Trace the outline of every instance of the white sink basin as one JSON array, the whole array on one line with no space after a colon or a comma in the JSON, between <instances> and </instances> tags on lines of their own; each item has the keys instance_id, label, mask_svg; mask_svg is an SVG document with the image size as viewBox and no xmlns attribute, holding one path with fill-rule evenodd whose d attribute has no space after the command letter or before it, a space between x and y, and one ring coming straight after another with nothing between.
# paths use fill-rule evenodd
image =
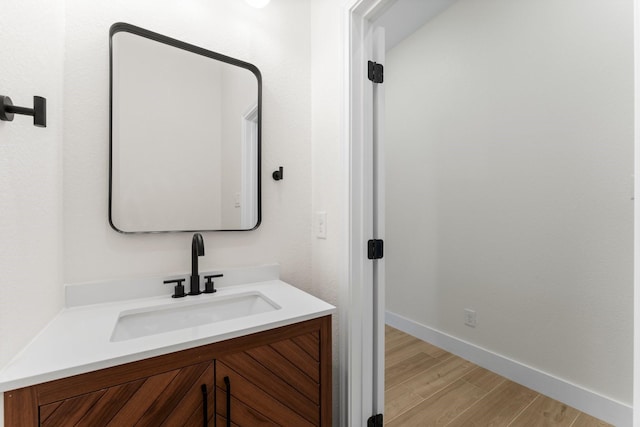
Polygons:
<instances>
[{"instance_id":1,"label":"white sink basin","mask_svg":"<svg viewBox=\"0 0 640 427\"><path fill-rule=\"evenodd\" d=\"M248 316L280 309L279 306L259 292L248 292L229 296L202 296L203 300L188 300L162 305L121 312L114 329L111 338L112 342L125 340L177 330L190 328L227 320Z\"/></svg>"}]
</instances>

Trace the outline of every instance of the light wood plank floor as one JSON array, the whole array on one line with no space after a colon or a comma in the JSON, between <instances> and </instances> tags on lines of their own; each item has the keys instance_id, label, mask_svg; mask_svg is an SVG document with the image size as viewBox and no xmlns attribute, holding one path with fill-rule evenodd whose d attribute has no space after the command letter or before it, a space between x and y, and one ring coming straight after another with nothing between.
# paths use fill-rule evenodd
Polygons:
<instances>
[{"instance_id":1,"label":"light wood plank floor","mask_svg":"<svg viewBox=\"0 0 640 427\"><path fill-rule=\"evenodd\" d=\"M386 342L385 405L384 424L389 427L434 426L467 427L472 426L515 427L532 426L592 427L609 425L562 403L551 399L502 377L430 344L422 341L391 327L386 326Z\"/></svg>"}]
</instances>

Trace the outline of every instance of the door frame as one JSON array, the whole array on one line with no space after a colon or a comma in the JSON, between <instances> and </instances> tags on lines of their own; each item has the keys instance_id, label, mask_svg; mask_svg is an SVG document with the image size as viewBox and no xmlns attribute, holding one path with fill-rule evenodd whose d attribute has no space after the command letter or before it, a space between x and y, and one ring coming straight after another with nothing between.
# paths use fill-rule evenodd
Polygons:
<instances>
[{"instance_id":1,"label":"door frame","mask_svg":"<svg viewBox=\"0 0 640 427\"><path fill-rule=\"evenodd\" d=\"M633 426L640 426L640 314L639 310L640 304L640 210L637 204L634 207L634 299L633 310L634 314L633 359ZM634 0L634 69L634 198L635 204L639 200L640 180L640 0Z\"/></svg>"},{"instance_id":2,"label":"door frame","mask_svg":"<svg viewBox=\"0 0 640 427\"><path fill-rule=\"evenodd\" d=\"M258 103L250 107L242 114L241 123L242 132L241 151L241 182L240 209L240 229L251 229L257 227L257 219L258 181L258 169L254 159L258 159L259 139L259 131L258 127L259 113Z\"/></svg>"}]
</instances>

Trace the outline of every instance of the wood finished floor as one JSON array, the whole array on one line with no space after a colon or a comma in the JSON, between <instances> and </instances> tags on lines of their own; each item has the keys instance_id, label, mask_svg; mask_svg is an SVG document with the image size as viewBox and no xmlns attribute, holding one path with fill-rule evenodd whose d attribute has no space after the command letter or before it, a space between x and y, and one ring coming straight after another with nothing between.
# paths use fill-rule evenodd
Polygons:
<instances>
[{"instance_id":1,"label":"wood finished floor","mask_svg":"<svg viewBox=\"0 0 640 427\"><path fill-rule=\"evenodd\" d=\"M389 427L434 426L531 427L535 426L590 427L610 425L566 405L535 392L441 349L387 325L385 352L385 405L384 424Z\"/></svg>"}]
</instances>

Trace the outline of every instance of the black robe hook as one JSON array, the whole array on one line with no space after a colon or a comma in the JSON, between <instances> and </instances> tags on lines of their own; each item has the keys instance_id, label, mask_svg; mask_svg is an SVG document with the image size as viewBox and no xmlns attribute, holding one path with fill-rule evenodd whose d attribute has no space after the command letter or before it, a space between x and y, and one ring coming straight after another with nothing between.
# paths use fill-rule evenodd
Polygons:
<instances>
[{"instance_id":1,"label":"black robe hook","mask_svg":"<svg viewBox=\"0 0 640 427\"><path fill-rule=\"evenodd\" d=\"M14 106L10 97L6 96L0 95L0 120L5 121L13 121L14 118L14 114L26 115L34 117L34 126L41 127L46 127L46 99L39 96L34 96L33 99L34 108L29 108Z\"/></svg>"},{"instance_id":2,"label":"black robe hook","mask_svg":"<svg viewBox=\"0 0 640 427\"><path fill-rule=\"evenodd\" d=\"M274 171L272 174L273 179L277 181L283 179L283 167L281 166L280 165L279 170Z\"/></svg>"}]
</instances>

